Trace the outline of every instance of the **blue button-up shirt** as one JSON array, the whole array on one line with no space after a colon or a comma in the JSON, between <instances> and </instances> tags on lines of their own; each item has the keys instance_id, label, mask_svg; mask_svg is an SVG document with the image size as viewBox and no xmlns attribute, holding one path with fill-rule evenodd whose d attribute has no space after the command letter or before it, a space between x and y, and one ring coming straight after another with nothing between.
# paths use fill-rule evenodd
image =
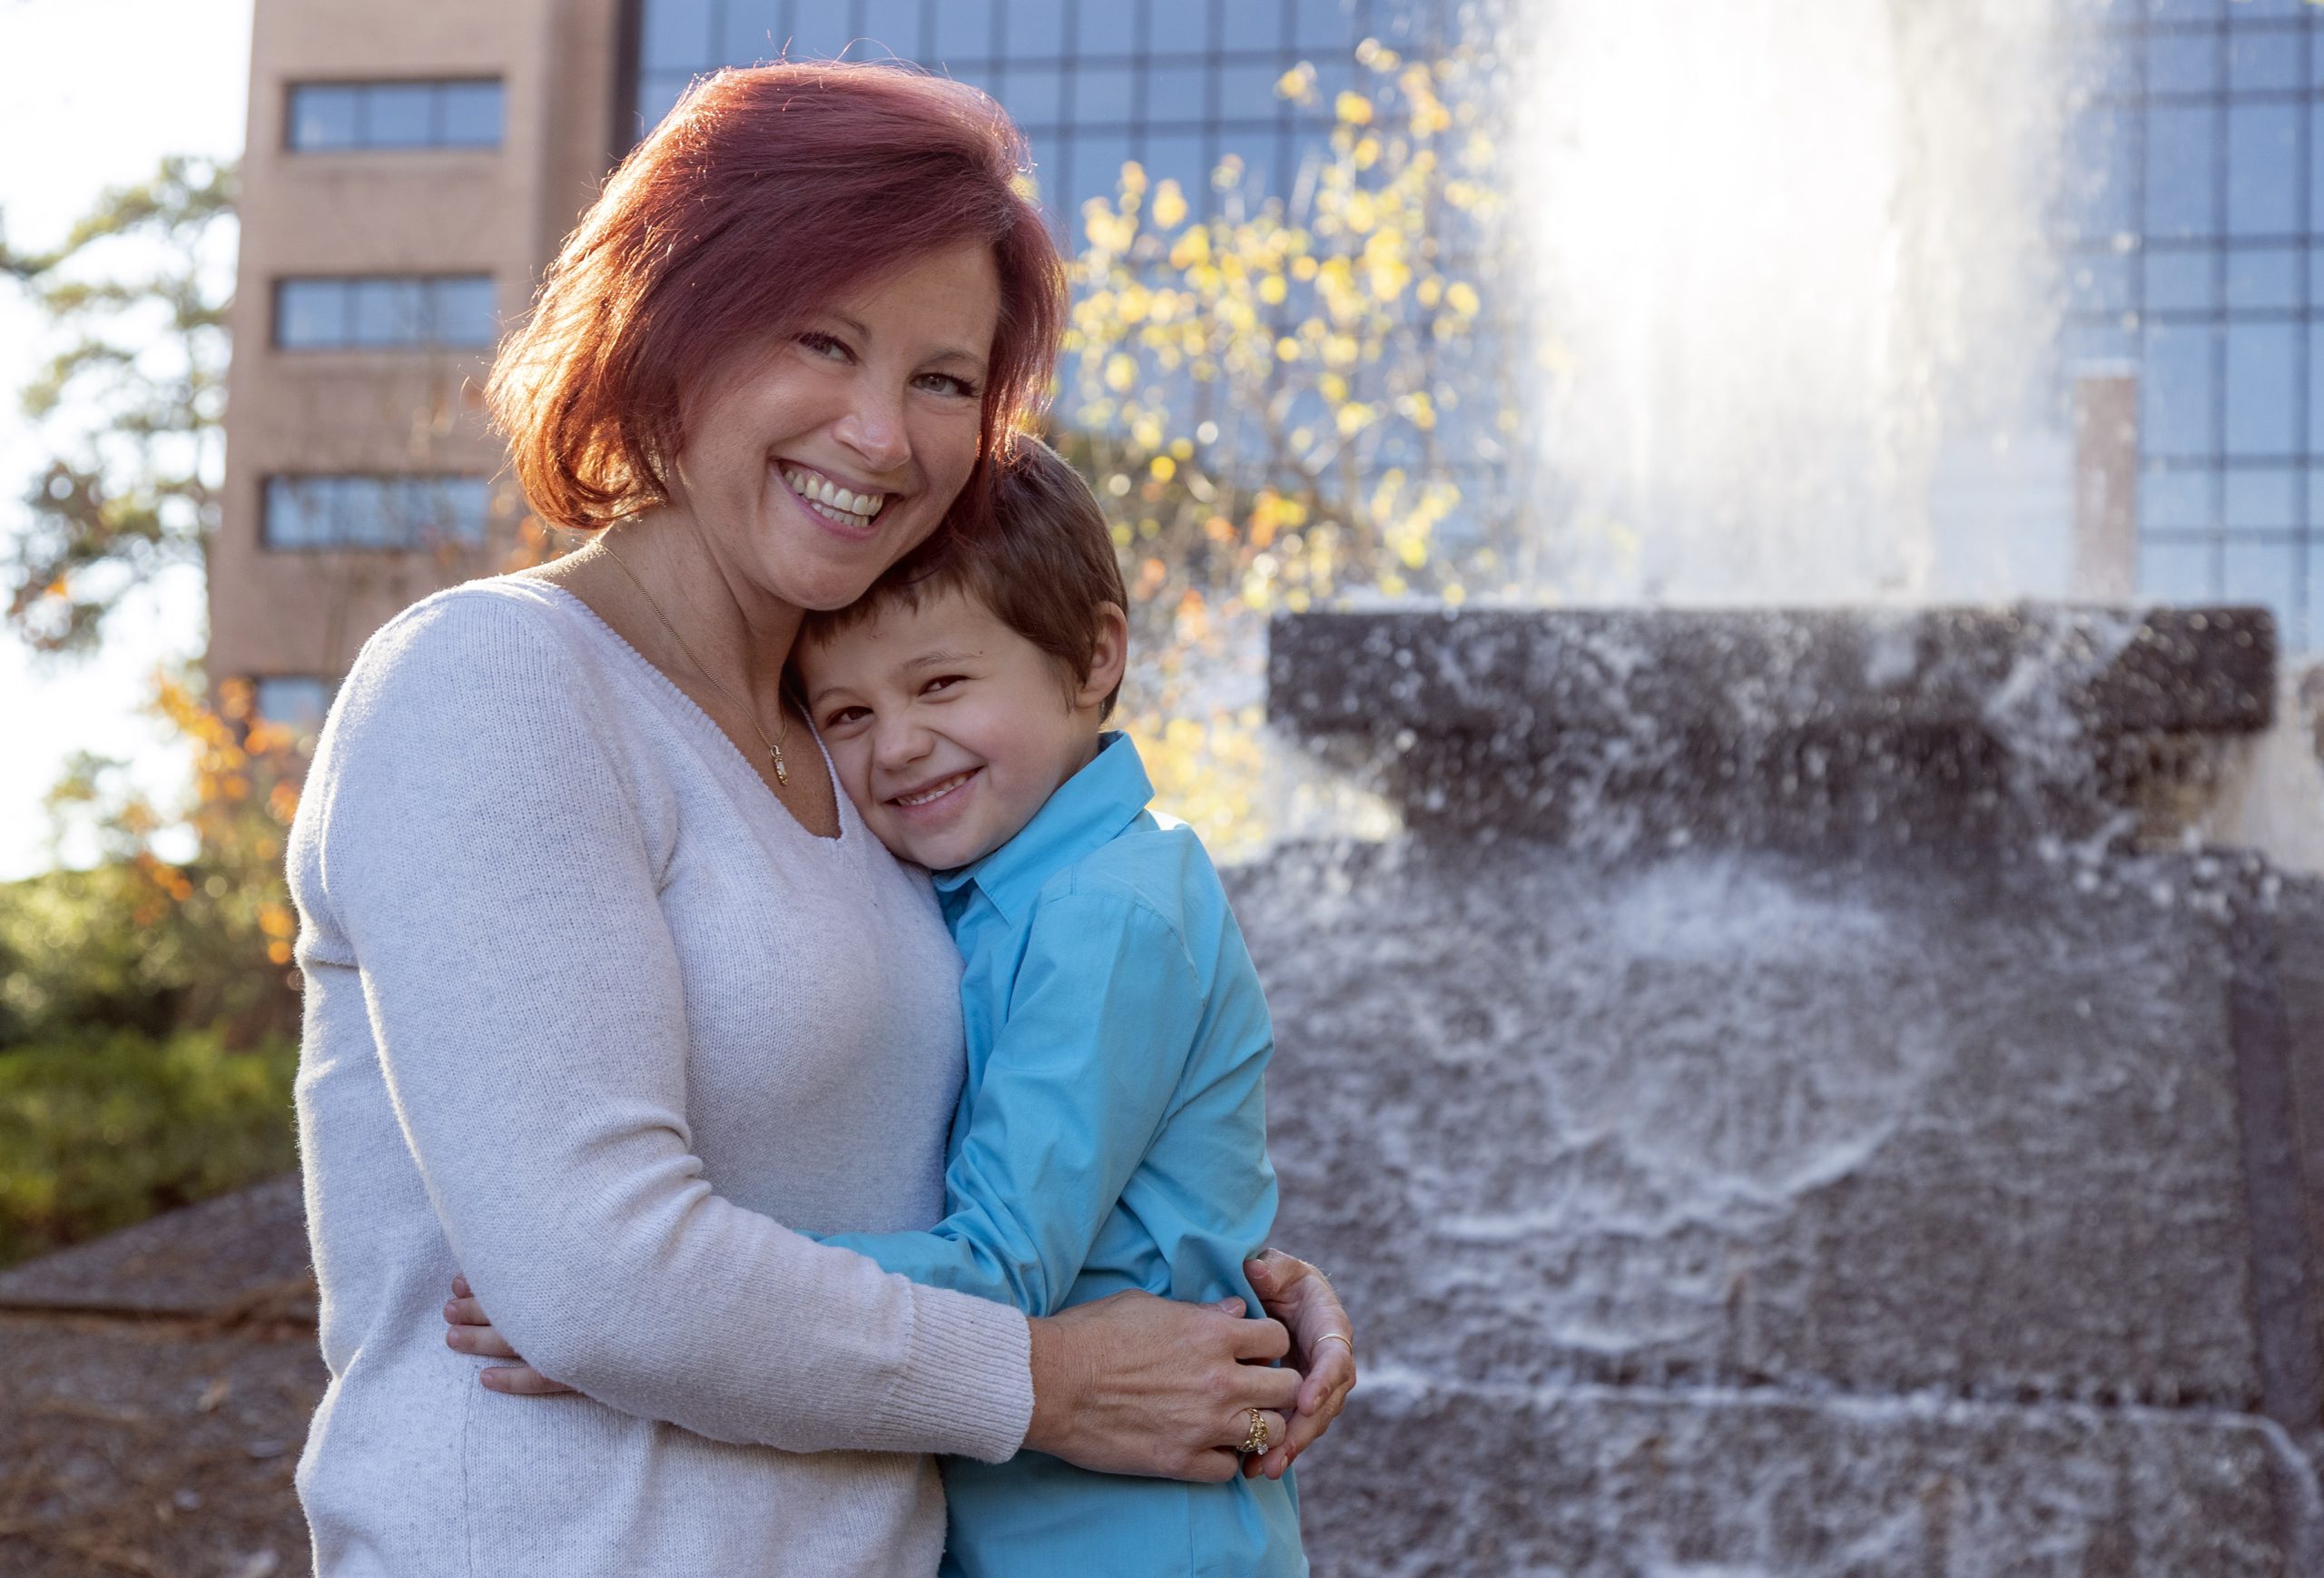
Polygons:
<instances>
[{"instance_id":1,"label":"blue button-up shirt","mask_svg":"<svg viewBox=\"0 0 2324 1578\"><path fill-rule=\"evenodd\" d=\"M1153 791L1132 742L1115 733L1013 839L980 861L933 879L961 954L968 1071L948 1150L948 1217L929 1232L836 1235L830 1238L915 1280L1011 1303L1037 1317L1129 1288L1198 1302L1238 1295L1258 1309L1240 1264L1265 1243L1276 1206L1276 1181L1265 1152L1263 1080L1273 1033L1257 977L1212 863L1194 833L1147 811ZM1199 1485L1094 1474L1027 1452L1000 1466L948 1459L948 1573L1274 1575L1305 1573L1291 1476Z\"/></svg>"}]
</instances>

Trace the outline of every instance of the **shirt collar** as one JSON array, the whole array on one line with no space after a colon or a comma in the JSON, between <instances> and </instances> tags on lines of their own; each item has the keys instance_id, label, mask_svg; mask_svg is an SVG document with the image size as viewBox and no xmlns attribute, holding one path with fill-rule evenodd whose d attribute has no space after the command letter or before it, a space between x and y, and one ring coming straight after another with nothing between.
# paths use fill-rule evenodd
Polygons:
<instances>
[{"instance_id":1,"label":"shirt collar","mask_svg":"<svg viewBox=\"0 0 2324 1578\"><path fill-rule=\"evenodd\" d=\"M950 907L972 883L1012 924L1050 876L1110 841L1145 809L1155 793L1132 740L1118 731L1102 734L1097 756L1065 783L1016 835L980 861L933 875L934 886Z\"/></svg>"}]
</instances>

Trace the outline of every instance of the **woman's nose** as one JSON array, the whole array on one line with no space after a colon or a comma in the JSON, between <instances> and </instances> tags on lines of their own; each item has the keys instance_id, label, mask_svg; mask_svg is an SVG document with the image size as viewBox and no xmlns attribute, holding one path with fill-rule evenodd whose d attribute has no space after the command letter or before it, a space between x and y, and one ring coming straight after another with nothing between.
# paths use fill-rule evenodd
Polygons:
<instances>
[{"instance_id":1,"label":"woman's nose","mask_svg":"<svg viewBox=\"0 0 2324 1578\"><path fill-rule=\"evenodd\" d=\"M859 456L866 467L881 474L898 469L911 458L911 449L904 419L903 391L874 387L872 380L864 380L835 427L835 438Z\"/></svg>"}]
</instances>

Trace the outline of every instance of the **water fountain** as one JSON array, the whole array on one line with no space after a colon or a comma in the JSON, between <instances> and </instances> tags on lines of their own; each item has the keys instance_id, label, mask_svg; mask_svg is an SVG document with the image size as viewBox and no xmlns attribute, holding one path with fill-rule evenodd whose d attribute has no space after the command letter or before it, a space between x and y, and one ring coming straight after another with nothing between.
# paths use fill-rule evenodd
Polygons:
<instances>
[{"instance_id":1,"label":"water fountain","mask_svg":"<svg viewBox=\"0 0 2324 1578\"><path fill-rule=\"evenodd\" d=\"M1311 1551L1331 1573L2324 1573L2324 886L2205 836L2252 740L2278 721L2275 628L2265 611L1915 607L1942 553L1923 505L1936 449L2020 398L2024 363L1979 351L2036 318L2048 288L2027 227L2042 182L2004 168L2007 148L2038 144L2039 6L1571 0L1547 14L1548 84L1649 143L1609 165L1575 140L1543 153L1545 210L1608 221L1544 267L1607 295L1563 409L1596 424L1551 442L1572 506L1545 536L1551 587L1697 606L1372 610L1279 618L1269 659L1271 725L1393 805L1403 830L1383 843L1295 843L1236 873L1236 898L1278 1018L1270 1116L1285 1200L1277 1235L1332 1269L1364 1327L1366 1377L1345 1430L1304 1466ZM1830 178L1785 199L1836 251L1725 202L1728 185L1821 143ZM1740 130L1702 179L1657 184L1673 134L1727 104ZM1977 243L2024 251L2008 293L1964 269ZM1693 202L1741 228L1729 254L1688 250ZM1833 25L1787 56L1803 12ZM1702 603L1820 604L1782 613Z\"/></svg>"}]
</instances>

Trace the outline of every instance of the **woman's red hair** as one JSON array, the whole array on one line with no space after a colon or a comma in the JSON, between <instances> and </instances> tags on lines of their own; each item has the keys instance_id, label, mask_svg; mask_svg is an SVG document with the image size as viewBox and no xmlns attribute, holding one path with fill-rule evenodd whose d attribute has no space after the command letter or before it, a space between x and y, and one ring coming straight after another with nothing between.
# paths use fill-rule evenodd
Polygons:
<instances>
[{"instance_id":1,"label":"woman's red hair","mask_svg":"<svg viewBox=\"0 0 2324 1578\"><path fill-rule=\"evenodd\" d=\"M894 269L967 242L990 246L1002 301L985 386L980 466L964 494L980 497L983 475L1046 390L1065 318L1065 269L1038 209L1019 187L1029 160L1023 136L996 102L967 85L889 66L812 62L723 71L698 84L616 170L547 274L529 319L501 349L487 390L491 412L510 439L515 470L536 513L561 528L591 530L667 500L667 464L684 449L684 395L733 348L789 326Z\"/></svg>"}]
</instances>

